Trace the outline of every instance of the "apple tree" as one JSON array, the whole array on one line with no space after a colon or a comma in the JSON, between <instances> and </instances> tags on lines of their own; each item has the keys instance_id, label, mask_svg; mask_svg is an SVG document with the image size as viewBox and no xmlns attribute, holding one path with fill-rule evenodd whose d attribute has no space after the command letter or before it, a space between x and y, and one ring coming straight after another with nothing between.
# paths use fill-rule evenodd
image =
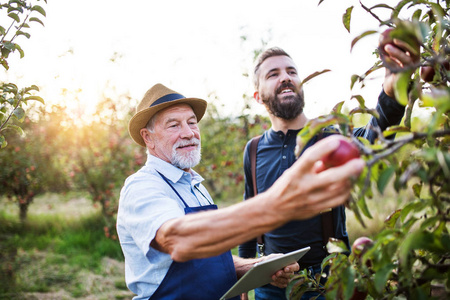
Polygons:
<instances>
[{"instance_id":1,"label":"apple tree","mask_svg":"<svg viewBox=\"0 0 450 300\"><path fill-rule=\"evenodd\" d=\"M94 206L99 205L108 225L105 229L105 235L115 239L115 214L117 210L119 191L127 177L133 173L145 163L146 159L145 149L136 145L130 138L128 134L128 122L133 112L130 107L128 96L117 97L124 101L117 101L105 96L97 105L96 113L91 118L85 118L85 122L78 124L76 119L68 119L71 128L70 140L66 141L69 149L68 172L75 189L87 193L93 201Z\"/></svg>"},{"instance_id":2,"label":"apple tree","mask_svg":"<svg viewBox=\"0 0 450 300\"><path fill-rule=\"evenodd\" d=\"M393 68L389 61L380 59L380 50L375 51L377 59L373 66L363 74L351 76L351 86L359 85L363 88L368 82L369 75L384 66L398 75L395 85L396 100L407 107L401 125L389 128L382 132L378 128L379 138L372 144L362 138L354 138L366 162L366 169L356 183L348 206L364 228L366 219L372 218L368 201L384 201L383 196L390 187L396 198L404 200L386 218L383 229L371 239L363 238L355 240L350 256L343 242L331 239L327 246L331 254L323 260L322 266L331 269L326 286L319 286L317 278L311 278L304 269L291 283L287 290L290 299L298 299L305 291L314 290L324 293L327 299L394 299L398 298L415 299L427 299L433 297L448 299L450 295L450 237L449 233L450 209L450 74L449 70L450 54L450 1L404 0L393 6L381 3L368 7L360 0L360 5L369 15L379 21L380 28L364 32L353 39L352 45L362 42L366 36L382 33L382 42L388 42L393 39L401 39L420 52L420 63L407 69ZM364 98L360 95L353 95L352 99L358 101L359 106L348 113L343 112L340 102L329 115L312 120L299 134L300 147L313 135L326 126L334 125L342 134L349 136L353 127L354 117L361 112L376 116L376 111L366 107ZM349 7L343 15L343 22L349 33L353 7ZM380 11L388 12L389 19L380 18ZM391 134L396 134L395 139L386 139Z\"/></svg>"},{"instance_id":3,"label":"apple tree","mask_svg":"<svg viewBox=\"0 0 450 300\"><path fill-rule=\"evenodd\" d=\"M21 59L25 55L24 51L16 41L21 37L30 38L31 36L28 30L32 24L38 23L44 25L40 18L47 15L42 6L38 5L39 0L35 1L11 0L0 4L0 15L2 15L2 24L0 24L0 64L5 70L9 70L10 66L8 60L11 53L18 52ZM14 130L23 134L21 127L17 124L13 124L12 119L22 123L25 119L25 113L24 106L30 101L37 101L44 103L42 98L33 93L40 90L35 84L29 87L20 88L14 83L0 82L0 148L4 148L7 144L5 133L6 130Z\"/></svg>"},{"instance_id":4,"label":"apple tree","mask_svg":"<svg viewBox=\"0 0 450 300\"><path fill-rule=\"evenodd\" d=\"M60 123L62 116L58 111L35 110L31 108L30 112L34 112L36 116L36 121L26 116L22 126L24 134L14 133L9 136L11 143L10 147L6 147L0 151L0 180L2 183L0 186L0 195L5 196L11 201L16 202L19 208L19 218L22 222L26 221L29 206L37 195L47 192L66 192L69 188L69 184L67 176L65 176L64 167L61 163L62 156L60 153L63 143L60 138Z\"/></svg>"}]
</instances>

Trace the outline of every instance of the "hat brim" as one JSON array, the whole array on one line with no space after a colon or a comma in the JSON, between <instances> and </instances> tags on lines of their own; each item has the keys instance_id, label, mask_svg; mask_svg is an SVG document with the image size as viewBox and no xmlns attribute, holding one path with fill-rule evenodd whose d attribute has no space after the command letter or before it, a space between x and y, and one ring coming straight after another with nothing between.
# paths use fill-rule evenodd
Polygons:
<instances>
[{"instance_id":1,"label":"hat brim","mask_svg":"<svg viewBox=\"0 0 450 300\"><path fill-rule=\"evenodd\" d=\"M184 98L172 101L163 103L143 110L137 113L133 116L129 122L128 130L130 135L135 142L141 146L146 147L145 143L140 133L141 129L146 127L147 124L151 117L161 110L166 108L177 104L181 104L185 103L191 106L197 118L197 122L201 120L205 112L207 107L207 103L205 100L197 98Z\"/></svg>"}]
</instances>

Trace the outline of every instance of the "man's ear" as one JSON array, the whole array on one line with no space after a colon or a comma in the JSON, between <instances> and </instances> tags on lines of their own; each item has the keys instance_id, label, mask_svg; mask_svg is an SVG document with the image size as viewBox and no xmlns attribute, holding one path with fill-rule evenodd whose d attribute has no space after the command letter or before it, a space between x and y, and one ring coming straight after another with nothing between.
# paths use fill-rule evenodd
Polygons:
<instances>
[{"instance_id":1,"label":"man's ear","mask_svg":"<svg viewBox=\"0 0 450 300\"><path fill-rule=\"evenodd\" d=\"M253 96L256 101L260 104L264 104L263 103L261 99L260 95L258 91L255 91Z\"/></svg>"},{"instance_id":2,"label":"man's ear","mask_svg":"<svg viewBox=\"0 0 450 300\"><path fill-rule=\"evenodd\" d=\"M140 131L140 134L144 141L147 147L151 148L152 150L155 146L155 144L154 142L151 134L148 129L144 128L143 127Z\"/></svg>"}]
</instances>

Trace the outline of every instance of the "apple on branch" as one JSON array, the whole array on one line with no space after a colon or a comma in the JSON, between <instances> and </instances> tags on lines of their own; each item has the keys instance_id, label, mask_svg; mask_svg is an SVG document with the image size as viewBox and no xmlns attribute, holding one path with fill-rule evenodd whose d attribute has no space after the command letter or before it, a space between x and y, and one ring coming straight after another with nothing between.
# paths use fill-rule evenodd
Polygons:
<instances>
[{"instance_id":1,"label":"apple on branch","mask_svg":"<svg viewBox=\"0 0 450 300\"><path fill-rule=\"evenodd\" d=\"M358 147L353 143L349 141L345 140L340 140L338 148L326 156L321 159L325 169L340 166L353 159L360 157L360 153Z\"/></svg>"}]
</instances>

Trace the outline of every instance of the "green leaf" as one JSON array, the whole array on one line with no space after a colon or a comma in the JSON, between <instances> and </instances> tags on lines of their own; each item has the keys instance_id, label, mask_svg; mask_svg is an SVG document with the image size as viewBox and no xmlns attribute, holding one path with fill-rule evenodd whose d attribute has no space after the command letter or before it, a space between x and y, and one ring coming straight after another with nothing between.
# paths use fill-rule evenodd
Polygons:
<instances>
[{"instance_id":1,"label":"green leaf","mask_svg":"<svg viewBox=\"0 0 450 300\"><path fill-rule=\"evenodd\" d=\"M387 217L385 221L385 225L389 228L394 228L397 221L401 214L402 210L400 209L397 210L392 213L392 214Z\"/></svg>"},{"instance_id":2,"label":"green leaf","mask_svg":"<svg viewBox=\"0 0 450 300\"><path fill-rule=\"evenodd\" d=\"M353 74L351 77L351 84L350 89L352 90L356 81L361 80L361 77L359 75Z\"/></svg>"},{"instance_id":3,"label":"green leaf","mask_svg":"<svg viewBox=\"0 0 450 300\"><path fill-rule=\"evenodd\" d=\"M351 47L350 51L352 51L353 48L356 43L363 38L369 35L371 35L377 33L377 31L373 30L369 30L362 33L362 34L353 39L351 43Z\"/></svg>"},{"instance_id":4,"label":"green leaf","mask_svg":"<svg viewBox=\"0 0 450 300\"><path fill-rule=\"evenodd\" d=\"M23 35L29 39L31 36L30 34L22 31L17 31L16 34L18 36Z\"/></svg>"},{"instance_id":5,"label":"green leaf","mask_svg":"<svg viewBox=\"0 0 450 300\"><path fill-rule=\"evenodd\" d=\"M28 92L32 90L39 91L39 87L35 85L31 85L30 87L25 88L25 92Z\"/></svg>"},{"instance_id":6,"label":"green leaf","mask_svg":"<svg viewBox=\"0 0 450 300\"><path fill-rule=\"evenodd\" d=\"M355 269L351 266L349 266L342 270L342 278L344 290L344 299L350 299L353 294L355 286Z\"/></svg>"},{"instance_id":7,"label":"green leaf","mask_svg":"<svg viewBox=\"0 0 450 300\"><path fill-rule=\"evenodd\" d=\"M333 259L342 254L336 253L331 253L323 259L321 265L321 269L324 270L326 266L327 266L333 263Z\"/></svg>"},{"instance_id":8,"label":"green leaf","mask_svg":"<svg viewBox=\"0 0 450 300\"><path fill-rule=\"evenodd\" d=\"M18 107L14 110L13 114L17 119L18 120L21 122L24 120L25 116L25 112L23 108L19 107Z\"/></svg>"},{"instance_id":9,"label":"green leaf","mask_svg":"<svg viewBox=\"0 0 450 300\"><path fill-rule=\"evenodd\" d=\"M344 14L342 18L344 26L349 33L350 33L350 26L351 16L353 8L353 6L347 8L345 13Z\"/></svg>"},{"instance_id":10,"label":"green leaf","mask_svg":"<svg viewBox=\"0 0 450 300\"><path fill-rule=\"evenodd\" d=\"M386 4L378 4L376 5L371 7L370 10L374 9L375 8L385 8L393 10L395 9L390 6Z\"/></svg>"},{"instance_id":11,"label":"green leaf","mask_svg":"<svg viewBox=\"0 0 450 300\"><path fill-rule=\"evenodd\" d=\"M387 264L375 273L374 281L375 285L375 289L381 294L383 292L386 285L388 279L395 267L395 265L393 264Z\"/></svg>"},{"instance_id":12,"label":"green leaf","mask_svg":"<svg viewBox=\"0 0 450 300\"><path fill-rule=\"evenodd\" d=\"M364 229L366 226L363 219L359 208L357 204L354 200L351 200L349 203L349 207L352 212L354 213L355 217Z\"/></svg>"},{"instance_id":13,"label":"green leaf","mask_svg":"<svg viewBox=\"0 0 450 300\"><path fill-rule=\"evenodd\" d=\"M352 115L358 113L362 113L369 114L375 117L375 118L379 118L379 114L376 109L371 109L358 107L354 109L352 109L349 113L349 115Z\"/></svg>"},{"instance_id":14,"label":"green leaf","mask_svg":"<svg viewBox=\"0 0 450 300\"><path fill-rule=\"evenodd\" d=\"M412 186L412 187L415 197L420 198L421 191L422 189L422 185L417 183Z\"/></svg>"},{"instance_id":15,"label":"green leaf","mask_svg":"<svg viewBox=\"0 0 450 300\"><path fill-rule=\"evenodd\" d=\"M39 19L35 17L32 17L28 20L31 22L35 22L40 23L43 27L44 25L44 23Z\"/></svg>"},{"instance_id":16,"label":"green leaf","mask_svg":"<svg viewBox=\"0 0 450 300\"><path fill-rule=\"evenodd\" d=\"M41 6L37 5L36 5L32 7L31 10L32 11L37 11L44 16L46 16L46 12L45 11Z\"/></svg>"},{"instance_id":17,"label":"green leaf","mask_svg":"<svg viewBox=\"0 0 450 300\"><path fill-rule=\"evenodd\" d=\"M354 95L350 98L352 99L356 99L358 101L359 105L361 108L365 108L366 107L365 105L365 101L363 97L364 96L358 95Z\"/></svg>"},{"instance_id":18,"label":"green leaf","mask_svg":"<svg viewBox=\"0 0 450 300\"><path fill-rule=\"evenodd\" d=\"M7 124L6 128L4 129L11 129L17 132L18 133L23 136L25 134L22 128L16 125Z\"/></svg>"},{"instance_id":19,"label":"green leaf","mask_svg":"<svg viewBox=\"0 0 450 300\"><path fill-rule=\"evenodd\" d=\"M349 120L348 117L342 114L332 114L328 115L309 120L302 130L297 134L298 140L297 139L298 148L298 152L296 149L296 153L300 154L302 152L303 148L310 139L320 132L323 128L331 126L334 124L348 123Z\"/></svg>"},{"instance_id":20,"label":"green leaf","mask_svg":"<svg viewBox=\"0 0 450 300\"><path fill-rule=\"evenodd\" d=\"M24 98L23 101L34 100L41 102L42 104L46 104L45 103L42 97L36 96L31 96Z\"/></svg>"},{"instance_id":21,"label":"green leaf","mask_svg":"<svg viewBox=\"0 0 450 300\"><path fill-rule=\"evenodd\" d=\"M434 228L440 221L441 217L439 216L434 216L426 219L421 225L421 229L423 230L427 230L429 227Z\"/></svg>"},{"instance_id":22,"label":"green leaf","mask_svg":"<svg viewBox=\"0 0 450 300\"><path fill-rule=\"evenodd\" d=\"M333 107L332 112L335 113L341 113L342 108L345 102L346 101L342 101L338 103Z\"/></svg>"},{"instance_id":23,"label":"green leaf","mask_svg":"<svg viewBox=\"0 0 450 300\"><path fill-rule=\"evenodd\" d=\"M422 13L422 10L419 9L415 11L412 16L412 19L417 21L419 20Z\"/></svg>"},{"instance_id":24,"label":"green leaf","mask_svg":"<svg viewBox=\"0 0 450 300\"><path fill-rule=\"evenodd\" d=\"M7 146L7 142L4 136L2 135L0 135L0 148L3 148Z\"/></svg>"},{"instance_id":25,"label":"green leaf","mask_svg":"<svg viewBox=\"0 0 450 300\"><path fill-rule=\"evenodd\" d=\"M397 102L404 106L408 105L408 88L410 80L411 75L407 72L402 72L400 73L399 73L394 85L394 92Z\"/></svg>"},{"instance_id":26,"label":"green leaf","mask_svg":"<svg viewBox=\"0 0 450 300\"><path fill-rule=\"evenodd\" d=\"M5 48L12 51L15 49L16 44L15 43L7 42L9 41L4 41L3 44L3 48Z\"/></svg>"},{"instance_id":27,"label":"green leaf","mask_svg":"<svg viewBox=\"0 0 450 300\"><path fill-rule=\"evenodd\" d=\"M406 218L411 211L416 212L418 212L422 210L422 209L427 205L419 201L414 201L416 202L409 203L403 207L401 214L401 220L404 222Z\"/></svg>"},{"instance_id":28,"label":"green leaf","mask_svg":"<svg viewBox=\"0 0 450 300\"><path fill-rule=\"evenodd\" d=\"M368 208L365 197L361 197L358 201L358 206L361 210L363 214L367 217L371 219L373 218L371 214L369 209Z\"/></svg>"},{"instance_id":29,"label":"green leaf","mask_svg":"<svg viewBox=\"0 0 450 300\"><path fill-rule=\"evenodd\" d=\"M447 163L445 159L444 155L441 151L437 151L436 156L440 166L444 173L446 178L450 178L450 167Z\"/></svg>"},{"instance_id":30,"label":"green leaf","mask_svg":"<svg viewBox=\"0 0 450 300\"><path fill-rule=\"evenodd\" d=\"M382 194L383 194L386 187L393 175L395 171L395 167L391 166L386 169L385 169L381 172L377 182L378 191Z\"/></svg>"},{"instance_id":31,"label":"green leaf","mask_svg":"<svg viewBox=\"0 0 450 300\"><path fill-rule=\"evenodd\" d=\"M326 246L328 253L336 253L349 252L349 250L345 242L341 240L333 238L330 238Z\"/></svg>"},{"instance_id":32,"label":"green leaf","mask_svg":"<svg viewBox=\"0 0 450 300\"><path fill-rule=\"evenodd\" d=\"M17 11L21 13L23 13L23 10L20 6L18 7L9 6L7 12L10 13L12 11ZM11 0L10 3L11 5Z\"/></svg>"},{"instance_id":33,"label":"green leaf","mask_svg":"<svg viewBox=\"0 0 450 300\"><path fill-rule=\"evenodd\" d=\"M301 83L301 85L304 85L305 83L319 75L332 71L328 69L325 69L321 71L317 71L311 74L304 79Z\"/></svg>"},{"instance_id":34,"label":"green leaf","mask_svg":"<svg viewBox=\"0 0 450 300\"><path fill-rule=\"evenodd\" d=\"M415 249L416 250L421 249L434 252L443 253L447 251L442 243L442 234L435 235L429 232L423 231L424 232L417 231L411 233L407 235L405 240L400 244L399 255L400 263L406 266L410 265L409 264L409 258Z\"/></svg>"},{"instance_id":35,"label":"green leaf","mask_svg":"<svg viewBox=\"0 0 450 300\"><path fill-rule=\"evenodd\" d=\"M19 16L15 13L9 13L8 16L13 19L18 23L20 22L20 20Z\"/></svg>"},{"instance_id":36,"label":"green leaf","mask_svg":"<svg viewBox=\"0 0 450 300\"><path fill-rule=\"evenodd\" d=\"M390 126L392 127L388 127L384 132L383 130L383 136L387 137L393 134L404 132L410 132L410 128L403 126Z\"/></svg>"},{"instance_id":37,"label":"green leaf","mask_svg":"<svg viewBox=\"0 0 450 300\"><path fill-rule=\"evenodd\" d=\"M17 50L20 54L20 58L23 58L24 56L24 52L21 47L17 44L16 43L16 48Z\"/></svg>"}]
</instances>

